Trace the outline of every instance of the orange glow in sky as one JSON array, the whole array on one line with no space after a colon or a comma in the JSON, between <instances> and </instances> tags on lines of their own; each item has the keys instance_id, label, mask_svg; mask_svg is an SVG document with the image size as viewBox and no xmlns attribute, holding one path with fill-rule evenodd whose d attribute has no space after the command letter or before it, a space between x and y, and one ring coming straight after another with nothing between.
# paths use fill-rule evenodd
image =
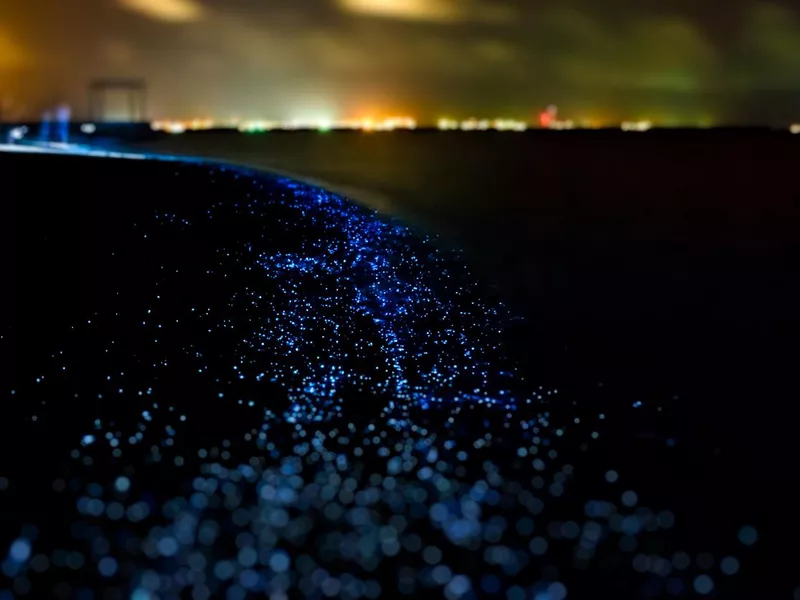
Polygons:
<instances>
[{"instance_id":1,"label":"orange glow in sky","mask_svg":"<svg viewBox=\"0 0 800 600\"><path fill-rule=\"evenodd\" d=\"M176 23L197 21L202 17L203 13L202 6L193 0L118 0L121 6L151 19Z\"/></svg>"},{"instance_id":2,"label":"orange glow in sky","mask_svg":"<svg viewBox=\"0 0 800 600\"><path fill-rule=\"evenodd\" d=\"M458 19L459 13L453 4L440 0L339 0L339 4L348 11L366 15L410 20L451 21Z\"/></svg>"}]
</instances>

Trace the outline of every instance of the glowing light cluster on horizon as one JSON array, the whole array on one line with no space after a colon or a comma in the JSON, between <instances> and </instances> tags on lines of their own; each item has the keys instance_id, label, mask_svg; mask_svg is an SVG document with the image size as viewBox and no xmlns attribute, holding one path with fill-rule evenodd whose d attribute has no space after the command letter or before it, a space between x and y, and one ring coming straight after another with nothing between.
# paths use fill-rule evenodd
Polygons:
<instances>
[{"instance_id":1,"label":"glowing light cluster on horizon","mask_svg":"<svg viewBox=\"0 0 800 600\"><path fill-rule=\"evenodd\" d=\"M645 132L651 129L653 125L651 121L636 121L634 122L624 122L620 125L622 130L628 132Z\"/></svg>"},{"instance_id":2,"label":"glowing light cluster on horizon","mask_svg":"<svg viewBox=\"0 0 800 600\"><path fill-rule=\"evenodd\" d=\"M480 119L480 120L473 118L461 121L446 118L442 118L437 121L437 128L441 131L486 131L490 130L501 131L512 131L521 132L528 129L528 124L523 121L519 121L511 119L494 119L496 120Z\"/></svg>"},{"instance_id":3,"label":"glowing light cluster on horizon","mask_svg":"<svg viewBox=\"0 0 800 600\"><path fill-rule=\"evenodd\" d=\"M550 123L549 128L555 130L571 130L576 128L575 123L571 120L556 120Z\"/></svg>"},{"instance_id":4,"label":"glowing light cluster on horizon","mask_svg":"<svg viewBox=\"0 0 800 600\"><path fill-rule=\"evenodd\" d=\"M322 132L337 130L346 130L372 132L385 132L399 130L416 130L419 126L417 120L408 116L377 118L368 117L338 120L327 118L279 120L266 120L262 119L241 121L237 119L219 121L209 118L180 119L176 120L165 119L152 121L150 125L152 130L175 134L179 134L189 131L199 131L215 129L236 129L245 133L258 133L272 131L297 131L316 130ZM460 120L443 117L436 120L435 127L441 131L503 131L524 132L532 127L531 123L510 118L481 119L475 118ZM540 113L538 126L543 129L562 131L577 129L595 129L605 126L609 127L613 126L611 122L600 122L581 119L558 119L557 107L551 105L547 110ZM622 131L631 132L645 132L657 125L652 120L622 121L619 126ZM800 123L790 124L789 130L793 134L800 134ZM695 125L702 128L711 127L706 121ZM81 129L92 128L93 124L88 124Z\"/></svg>"},{"instance_id":5,"label":"glowing light cluster on horizon","mask_svg":"<svg viewBox=\"0 0 800 600\"><path fill-rule=\"evenodd\" d=\"M323 119L303 120L295 119L288 121L266 121L260 120L243 122L238 125L238 129L243 132L254 133L278 130L290 131L295 130L316 130L320 131L343 130L378 131L411 130L417 129L417 122L413 117L390 117L382 119L375 119L368 117L360 119L335 120L329 119Z\"/></svg>"},{"instance_id":6,"label":"glowing light cluster on horizon","mask_svg":"<svg viewBox=\"0 0 800 600\"><path fill-rule=\"evenodd\" d=\"M213 119L193 119L188 121L168 120L159 120L151 122L151 129L154 131L163 131L168 133L177 134L183 133L187 131L197 131L214 129L217 125Z\"/></svg>"},{"instance_id":7,"label":"glowing light cluster on horizon","mask_svg":"<svg viewBox=\"0 0 800 600\"><path fill-rule=\"evenodd\" d=\"M368 117L363 119L354 121L344 121L344 128L360 129L366 131L382 131L405 130L413 130L417 128L416 120L410 117L391 117L383 119L373 119Z\"/></svg>"}]
</instances>

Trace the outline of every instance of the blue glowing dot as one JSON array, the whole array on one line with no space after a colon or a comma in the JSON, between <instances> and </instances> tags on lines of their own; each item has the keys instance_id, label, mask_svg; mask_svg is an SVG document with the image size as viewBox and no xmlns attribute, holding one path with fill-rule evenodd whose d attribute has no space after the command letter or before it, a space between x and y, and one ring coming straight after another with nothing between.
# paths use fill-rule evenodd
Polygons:
<instances>
[{"instance_id":1,"label":"blue glowing dot","mask_svg":"<svg viewBox=\"0 0 800 600\"><path fill-rule=\"evenodd\" d=\"M694 579L693 586L695 590L698 594L705 595L711 593L714 588L714 583L712 579L707 575L699 575Z\"/></svg>"},{"instance_id":2,"label":"blue glowing dot","mask_svg":"<svg viewBox=\"0 0 800 600\"><path fill-rule=\"evenodd\" d=\"M563 583L555 582L548 586L547 590L550 600L563 600L567 595L567 590Z\"/></svg>"},{"instance_id":3,"label":"blue glowing dot","mask_svg":"<svg viewBox=\"0 0 800 600\"><path fill-rule=\"evenodd\" d=\"M618 473L614 470L610 470L605 473L605 478L608 483L615 483L618 479Z\"/></svg>"},{"instance_id":4,"label":"blue glowing dot","mask_svg":"<svg viewBox=\"0 0 800 600\"><path fill-rule=\"evenodd\" d=\"M135 589L131 595L131 600L150 600L151 598L149 591L140 587Z\"/></svg>"},{"instance_id":5,"label":"blue glowing dot","mask_svg":"<svg viewBox=\"0 0 800 600\"><path fill-rule=\"evenodd\" d=\"M168 557L176 554L178 550L178 544L176 539L172 537L165 537L159 540L157 547L159 552L162 556Z\"/></svg>"},{"instance_id":6,"label":"blue glowing dot","mask_svg":"<svg viewBox=\"0 0 800 600\"><path fill-rule=\"evenodd\" d=\"M117 570L117 563L115 559L111 557L106 556L101 559L98 564L98 570L101 575L105 577L113 577Z\"/></svg>"},{"instance_id":7,"label":"blue glowing dot","mask_svg":"<svg viewBox=\"0 0 800 600\"><path fill-rule=\"evenodd\" d=\"M121 476L116 479L115 484L115 489L119 492L123 493L128 491L130 487L131 482L126 476Z\"/></svg>"},{"instance_id":8,"label":"blue glowing dot","mask_svg":"<svg viewBox=\"0 0 800 600\"><path fill-rule=\"evenodd\" d=\"M229 579L233 577L235 572L235 568L233 564L229 561L219 561L214 567L214 575L219 579L224 581Z\"/></svg>"},{"instance_id":9,"label":"blue glowing dot","mask_svg":"<svg viewBox=\"0 0 800 600\"><path fill-rule=\"evenodd\" d=\"M743 526L738 533L738 538L741 543L748 546L755 544L758 538L758 534L756 529L751 526Z\"/></svg>"},{"instance_id":10,"label":"blue glowing dot","mask_svg":"<svg viewBox=\"0 0 800 600\"><path fill-rule=\"evenodd\" d=\"M739 571L740 565L739 561L735 557L729 556L725 557L721 560L720 567L722 572L727 575L735 575Z\"/></svg>"},{"instance_id":11,"label":"blue glowing dot","mask_svg":"<svg viewBox=\"0 0 800 600\"><path fill-rule=\"evenodd\" d=\"M31 551L31 544L27 539L21 538L14 541L11 545L9 551L9 558L16 563L23 563L30 557Z\"/></svg>"},{"instance_id":12,"label":"blue glowing dot","mask_svg":"<svg viewBox=\"0 0 800 600\"><path fill-rule=\"evenodd\" d=\"M537 536L530 542L529 547L532 554L536 556L540 556L546 553L548 548L548 544L547 540L543 537Z\"/></svg>"},{"instance_id":13,"label":"blue glowing dot","mask_svg":"<svg viewBox=\"0 0 800 600\"><path fill-rule=\"evenodd\" d=\"M623 493L621 499L624 506L629 507L633 507L637 504L638 500L638 495L634 491L628 490Z\"/></svg>"},{"instance_id":14,"label":"blue glowing dot","mask_svg":"<svg viewBox=\"0 0 800 600\"><path fill-rule=\"evenodd\" d=\"M508 600L525 600L526 596L525 590L521 586L513 586L507 591L506 596Z\"/></svg>"},{"instance_id":15,"label":"blue glowing dot","mask_svg":"<svg viewBox=\"0 0 800 600\"><path fill-rule=\"evenodd\" d=\"M251 567L255 564L258 559L257 551L251 547L245 547L240 551L238 556L238 560L240 564L247 568Z\"/></svg>"},{"instance_id":16,"label":"blue glowing dot","mask_svg":"<svg viewBox=\"0 0 800 600\"><path fill-rule=\"evenodd\" d=\"M471 588L471 582L465 575L455 575L449 582L446 587L447 591L456 596L461 596L467 593Z\"/></svg>"},{"instance_id":17,"label":"blue glowing dot","mask_svg":"<svg viewBox=\"0 0 800 600\"><path fill-rule=\"evenodd\" d=\"M282 573L288 570L290 564L290 560L287 554L281 551L277 551L271 556L269 560L269 565L272 570L277 573Z\"/></svg>"}]
</instances>

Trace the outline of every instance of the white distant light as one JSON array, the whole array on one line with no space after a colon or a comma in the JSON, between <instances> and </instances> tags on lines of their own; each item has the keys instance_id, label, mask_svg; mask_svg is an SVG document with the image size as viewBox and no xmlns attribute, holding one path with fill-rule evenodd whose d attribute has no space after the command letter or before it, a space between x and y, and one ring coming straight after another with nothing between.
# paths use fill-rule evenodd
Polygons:
<instances>
[{"instance_id":1,"label":"white distant light","mask_svg":"<svg viewBox=\"0 0 800 600\"><path fill-rule=\"evenodd\" d=\"M562 121L557 120L550 123L550 128L556 130L571 130L575 128L574 122L570 120L566 120Z\"/></svg>"},{"instance_id":2,"label":"white distant light","mask_svg":"<svg viewBox=\"0 0 800 600\"><path fill-rule=\"evenodd\" d=\"M800 134L800 124L792 124L790 127L790 132L793 134Z\"/></svg>"},{"instance_id":3,"label":"white distant light","mask_svg":"<svg viewBox=\"0 0 800 600\"><path fill-rule=\"evenodd\" d=\"M652 128L652 123L649 121L640 121L636 122L623 122L621 125L621 129L624 131L643 132L647 131Z\"/></svg>"},{"instance_id":4,"label":"white distant light","mask_svg":"<svg viewBox=\"0 0 800 600\"><path fill-rule=\"evenodd\" d=\"M86 124L82 124L80 128L81 132L85 134L90 135L95 133L97 128L94 124L90 123L84 123Z\"/></svg>"},{"instance_id":5,"label":"white distant light","mask_svg":"<svg viewBox=\"0 0 800 600\"><path fill-rule=\"evenodd\" d=\"M18 141L24 138L28 131L28 128L24 126L19 126L21 127L16 127L12 129L9 133L10 138L15 141Z\"/></svg>"}]
</instances>

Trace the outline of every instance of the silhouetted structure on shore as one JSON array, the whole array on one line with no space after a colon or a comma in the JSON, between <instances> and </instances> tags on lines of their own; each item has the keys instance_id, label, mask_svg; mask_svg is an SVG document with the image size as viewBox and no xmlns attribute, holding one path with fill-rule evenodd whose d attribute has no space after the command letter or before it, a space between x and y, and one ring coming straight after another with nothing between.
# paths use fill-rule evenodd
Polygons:
<instances>
[{"instance_id":1,"label":"silhouetted structure on shore","mask_svg":"<svg viewBox=\"0 0 800 600\"><path fill-rule=\"evenodd\" d=\"M123 79L109 78L90 81L88 88L89 108L89 116L91 120L98 121L106 120L105 104L108 93L113 92L122 92L127 95L128 111L128 122L143 122L147 120L146 112L147 94L147 85L145 79Z\"/></svg>"}]
</instances>

